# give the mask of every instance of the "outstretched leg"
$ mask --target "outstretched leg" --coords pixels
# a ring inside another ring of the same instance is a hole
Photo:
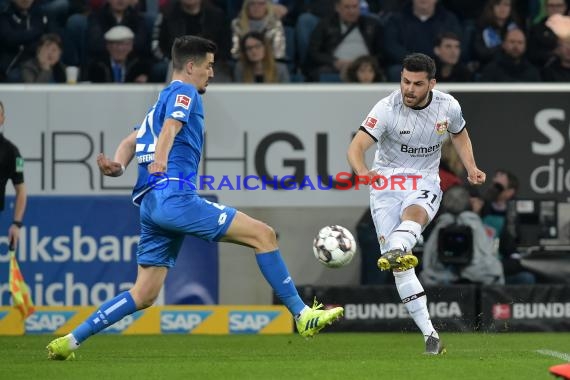
[[[315,302],[311,309],[303,302],[298,293],[279,250],[275,233],[273,229],[264,223],[253,218],[241,212],[237,212],[230,226],[221,241],[233,242],[253,248],[256,254],[257,263],[263,275],[281,301],[288,309],[295,318],[298,330],[301,335],[307,337],[315,335],[323,328],[342,316],[344,310],[340,307],[327,310],[319,310],[324,306]]]
[[[110,326],[138,310],[146,308],[152,305],[156,299],[164,282],[168,269],[165,267],[145,267],[139,266],[137,278],[134,286],[130,291],[124,292],[103,304],[91,315],[68,335],[55,339],[49,343],[47,347],[48,353],[48,358],[54,360],[71,360],[75,359],[75,355],[74,351],[79,348],[80,344],[91,336]]]

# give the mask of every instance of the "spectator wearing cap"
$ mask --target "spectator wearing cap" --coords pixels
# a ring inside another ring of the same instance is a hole
[[[115,26],[105,33],[106,53],[103,58],[95,60],[89,65],[88,72],[88,80],[95,83],[146,83],[148,79],[150,67],[148,61],[133,51],[133,45],[135,36],[132,30],[125,26]]]

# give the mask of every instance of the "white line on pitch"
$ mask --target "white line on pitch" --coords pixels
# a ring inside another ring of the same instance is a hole
[[[546,356],[550,356],[563,360],[567,362],[570,362],[570,354],[551,350],[543,349],[538,349],[540,350],[535,350],[535,352]]]

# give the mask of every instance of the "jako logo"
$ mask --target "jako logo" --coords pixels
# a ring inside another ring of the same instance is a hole
[[[400,130],[399,134],[402,135],[407,134],[411,134],[411,131],[407,130]]]
[[[53,333],[57,330],[76,314],[76,312],[70,311],[37,311],[25,320],[25,329],[26,333],[36,334],[39,333]]]
[[[137,311],[136,313],[126,316],[121,320],[106,328],[101,332],[103,333],[114,334],[118,334],[123,332],[133,324],[137,320],[145,313],[142,311]]]
[[[161,311],[160,324],[162,333],[188,333],[190,332],[204,321],[213,312],[209,311]]]
[[[258,333],[280,314],[280,312],[274,311],[261,312],[245,311],[243,312],[230,312],[229,319],[229,332],[236,334],[254,334]]]

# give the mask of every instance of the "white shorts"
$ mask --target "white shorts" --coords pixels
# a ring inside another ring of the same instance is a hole
[[[442,196],[442,192],[438,182],[430,179],[418,179],[416,189],[409,185],[404,191],[398,188],[392,189],[377,190],[371,187],[370,190],[370,208],[375,227],[381,246],[384,241],[396,228],[401,222],[401,217],[405,209],[411,205],[418,205],[422,207],[426,210],[430,222],[435,216],[439,208]]]

